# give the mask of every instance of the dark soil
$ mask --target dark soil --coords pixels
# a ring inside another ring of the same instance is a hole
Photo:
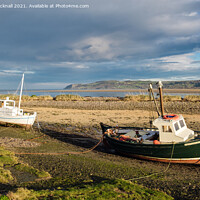
[[[18,152],[66,152],[66,154],[64,155],[42,155],[38,154],[26,155],[18,155],[19,159],[38,169],[48,171],[51,175],[53,179],[31,182],[21,181],[15,185],[12,186],[13,188],[25,186],[31,189],[39,190],[42,189],[58,189],[56,188],[66,189],[71,186],[84,184],[82,183],[98,182],[109,179],[120,178],[128,180],[131,179],[132,181],[150,188],[155,188],[165,192],[176,199],[199,199],[200,193],[200,166],[196,165],[176,164],[171,164],[155,162],[148,161],[125,157],[117,154],[113,151],[109,151],[101,144],[94,150],[85,154],[79,153],[87,150],[97,144],[101,137],[100,131],[101,133],[100,127],[82,127],[79,125],[73,126],[62,124],[55,124],[41,123],[42,131],[34,133],[34,137],[38,137],[44,134],[44,137],[34,140],[35,142],[39,142],[43,145],[35,146],[34,148],[18,147],[12,148],[13,151]],[[200,107],[199,103],[178,102],[175,104],[169,101],[166,106],[169,112],[172,110],[181,113],[185,113],[189,114],[194,113],[200,114]],[[24,103],[23,106],[43,106],[65,108],[73,108],[75,102],[53,102],[52,102],[45,105],[41,102]],[[150,109],[149,102],[128,102],[121,108],[126,109],[124,108]],[[105,107],[100,109],[106,109],[109,103],[110,103],[109,107],[116,107],[116,103],[111,102],[105,102]],[[200,130],[200,124],[195,124],[191,123],[188,127]],[[82,102],[82,109],[88,109],[89,106],[88,102]],[[7,137],[12,137],[12,128],[6,132]],[[16,139],[20,134],[20,128],[18,128],[15,134]],[[95,103],[94,107],[90,107],[90,109],[99,109],[99,108]],[[75,155],[68,153],[67,152],[77,152]],[[76,109],[80,107],[79,102],[76,106]],[[29,138],[33,138],[33,133],[31,133]],[[148,176],[155,173],[157,175]],[[27,135],[25,139],[29,139]],[[165,171],[169,166],[169,170]]]
[[[68,155],[19,155],[20,159],[41,170],[44,170],[50,173],[53,178],[49,180],[45,180],[37,182],[19,184],[19,185],[38,190],[39,189],[52,189],[60,187],[64,189],[76,185],[80,185],[85,182],[99,182],[108,179],[121,178],[129,180],[129,179],[133,179],[132,181],[150,188],[155,188],[165,192],[177,199],[199,199],[200,191],[200,171],[198,165],[171,164],[166,172],[161,173],[167,169],[168,165],[167,163],[163,163],[147,161],[126,157],[118,155],[111,151],[107,151],[102,144],[93,151],[86,154]],[[31,152],[44,152],[42,151],[51,152],[80,152],[87,150],[98,142],[101,136],[97,130],[95,134],[93,127],[68,127],[67,130],[65,125],[57,124],[41,124],[43,128],[43,134],[48,135],[41,140],[46,143],[41,147],[33,148]],[[30,152],[30,149],[18,148],[18,152]],[[148,175],[152,174],[157,173],[159,174],[148,177]]]

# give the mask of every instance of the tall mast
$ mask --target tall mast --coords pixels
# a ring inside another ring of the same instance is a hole
[[[156,111],[158,115],[159,117],[160,115],[157,103],[156,102],[154,95],[152,84],[149,85],[149,92],[151,97],[152,95],[154,103],[156,108]]]
[[[23,72],[21,83],[21,88],[20,93],[19,104],[18,109],[20,110],[21,99],[22,95],[23,86],[24,80],[24,74]]]
[[[161,81],[159,81],[158,84],[159,91],[160,95],[160,99],[161,113],[161,117],[165,116],[164,115],[164,109],[163,100],[162,87],[163,85]]]

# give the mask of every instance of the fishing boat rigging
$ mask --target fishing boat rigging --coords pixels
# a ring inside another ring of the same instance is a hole
[[[6,97],[6,99],[0,99],[0,123],[3,124],[12,124],[26,127],[27,129],[31,127],[33,125],[36,118],[37,114],[36,112],[32,113],[28,113],[23,111],[23,109],[21,109],[21,104],[23,88],[24,80],[24,73],[22,76],[21,83],[20,94],[19,99],[19,103],[17,108],[16,103],[14,100],[10,100],[9,97]]]

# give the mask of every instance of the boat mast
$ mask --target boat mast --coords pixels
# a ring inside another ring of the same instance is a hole
[[[156,111],[158,115],[159,117],[160,115],[157,103],[156,102],[154,95],[152,84],[149,85],[149,92],[151,97],[152,95],[154,103],[156,108]]]
[[[18,109],[20,112],[20,107],[22,94],[23,87],[24,79],[24,74],[23,72],[21,83],[21,88],[20,93],[19,104]]]
[[[160,100],[161,112],[161,116],[163,119],[164,113],[164,109],[163,100],[162,87],[163,85],[161,81],[160,81],[157,83],[158,85],[160,96]]]

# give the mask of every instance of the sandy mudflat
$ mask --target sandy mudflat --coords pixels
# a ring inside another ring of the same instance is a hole
[[[37,131],[27,134],[20,129],[7,129],[11,131],[5,131],[4,135],[10,138],[17,135],[22,139],[31,139],[32,142],[40,142],[41,144],[32,148],[24,148],[13,146],[17,152],[29,152],[33,153],[44,152],[81,152],[89,149],[98,143],[100,136],[100,122],[112,125],[126,126],[144,126],[149,127],[149,117],[151,116],[150,107],[148,102],[94,102],[82,102],[76,101],[72,102],[44,101],[32,101],[22,105],[23,110],[31,112],[36,111],[38,114],[38,119],[42,128],[41,130],[44,135]],[[37,188],[49,188],[71,184],[78,180],[78,183],[87,180],[95,181],[93,177],[97,177],[96,181],[106,179],[120,178],[127,179],[144,176],[146,174],[159,173],[160,175],[137,180],[138,183],[150,188],[155,188],[165,192],[177,199],[198,199],[200,192],[200,179],[199,166],[191,165],[171,164],[170,166],[166,163],[153,162],[125,157],[111,151],[107,151],[101,143],[94,151],[85,154],[71,155],[59,155],[55,156],[45,155],[21,155],[20,158],[30,165],[48,172],[54,179],[44,182],[37,182]],[[177,114],[181,113],[184,117],[187,123],[188,127],[194,130],[200,130],[200,102],[165,102],[166,112]],[[157,118],[156,112],[153,112],[153,116]],[[36,136],[44,136],[39,138]],[[167,168],[168,170],[162,174]],[[33,186],[30,183],[30,188]]]
[[[67,124],[76,125],[74,124],[79,124],[83,126],[92,126],[97,125],[101,122],[108,124],[114,125],[118,124],[119,125],[130,125],[143,126],[144,124],[148,125],[149,119],[151,112],[143,110],[81,110],[71,109],[51,108],[39,107],[36,107],[32,108],[26,108],[26,110],[33,111],[37,111],[38,115],[38,121],[41,122],[56,123]],[[200,125],[200,114],[183,114],[184,118],[185,118],[188,125],[196,124]],[[157,116],[155,112],[154,111],[153,115],[156,119]]]

